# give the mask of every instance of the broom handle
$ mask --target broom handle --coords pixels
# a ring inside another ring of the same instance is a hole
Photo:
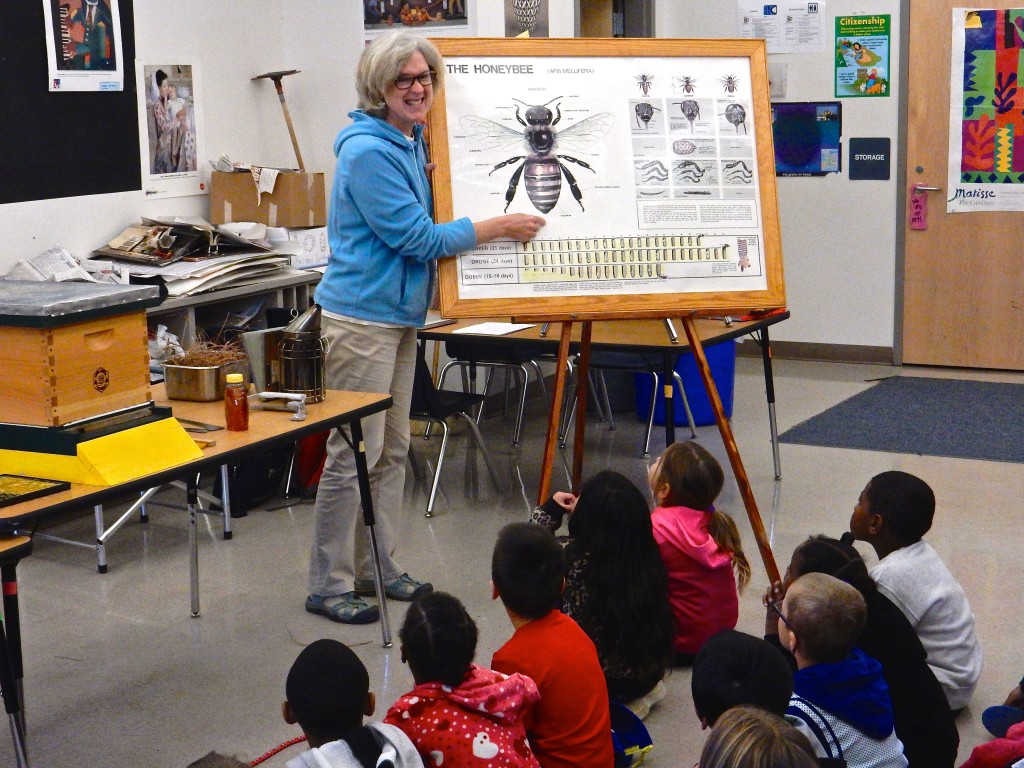
[[[285,119],[298,164],[298,171],[304,172],[304,164],[288,107],[285,98],[282,85],[279,78],[274,81]]]

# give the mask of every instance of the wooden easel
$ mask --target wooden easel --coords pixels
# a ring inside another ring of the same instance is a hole
[[[572,472],[572,490],[577,494],[581,484],[586,423],[586,407],[592,325],[592,319],[573,319],[562,322],[556,367],[555,383],[542,461],[537,505],[544,503],[551,494],[551,475],[557,449],[561,415],[561,405],[567,384],[567,365],[573,326],[577,321],[581,323],[581,337],[577,369],[575,398],[578,417],[575,424]],[[707,394],[742,497],[749,521],[770,582],[780,581],[780,576],[750,483],[708,363],[703,346],[695,325],[695,312],[683,316],[682,321],[686,336]],[[670,372],[665,378],[666,423],[674,424],[672,378]]]

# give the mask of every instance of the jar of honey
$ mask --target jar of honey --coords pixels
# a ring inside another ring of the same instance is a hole
[[[226,427],[229,431],[246,431],[248,427],[248,409],[247,390],[244,384],[243,375],[239,373],[231,373],[226,376],[226,384],[224,392]]]

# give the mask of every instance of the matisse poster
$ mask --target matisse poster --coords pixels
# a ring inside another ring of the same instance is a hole
[[[1024,95],[1019,88],[1024,49],[1024,9],[986,10],[955,8],[953,12],[950,96],[949,166],[947,212],[1024,211]]]

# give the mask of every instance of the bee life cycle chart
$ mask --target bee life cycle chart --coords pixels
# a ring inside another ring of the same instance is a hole
[[[783,306],[784,300],[764,50],[760,41],[437,40],[445,57],[445,82],[431,113],[430,139],[433,158],[443,172],[434,176],[438,220],[467,216],[474,221],[514,212],[543,216],[547,223],[533,242],[493,241],[442,263],[442,311],[455,316],[481,315],[484,308],[522,313],[526,307],[554,316],[569,311],[606,315],[668,312],[689,308]]]

